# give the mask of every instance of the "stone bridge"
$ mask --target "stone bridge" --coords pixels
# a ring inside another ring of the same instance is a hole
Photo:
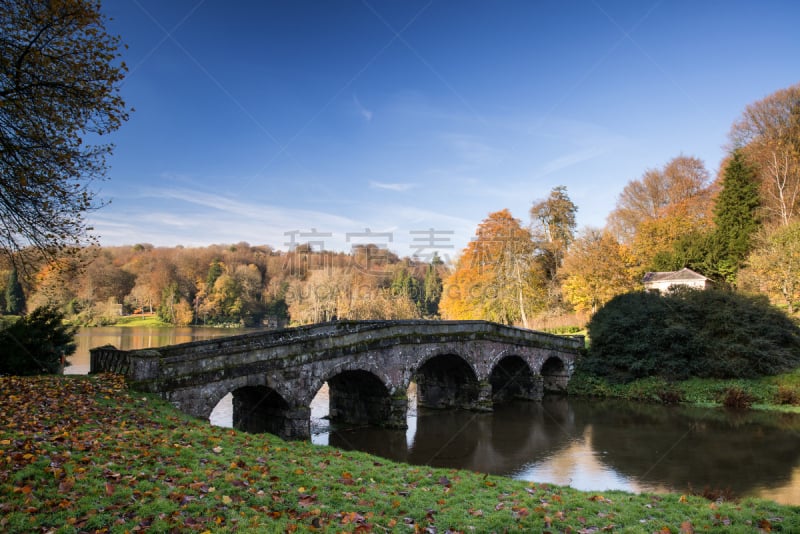
[[[329,384],[329,413],[332,420],[405,429],[409,383],[417,382],[418,404],[422,407],[491,410],[493,403],[517,398],[540,401],[545,391],[563,391],[573,371],[576,359],[584,345],[582,336],[564,337],[482,321],[341,321],[274,331],[260,332],[144,350],[123,351],[110,346],[91,349],[91,373],[110,372],[124,374],[135,389],[156,393],[188,414],[207,419],[220,400],[230,392],[233,396],[233,427],[252,432],[267,431],[293,440],[310,438],[310,403],[325,382]]]

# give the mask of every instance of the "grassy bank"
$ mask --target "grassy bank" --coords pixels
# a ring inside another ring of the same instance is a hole
[[[121,378],[115,376],[71,377],[0,378],[0,530],[7,532],[130,532],[134,531],[261,532],[511,532],[687,532],[704,531],[749,532],[800,529],[800,509],[757,500],[718,504],[696,497],[677,495],[634,495],[621,492],[586,493],[547,484],[528,483],[468,472],[402,465],[359,453],[281,440],[269,435],[251,435],[215,427],[180,414],[163,401],[128,390]]]
[[[105,326],[140,327],[154,327],[175,328],[176,325],[162,321],[157,315],[132,315],[128,316],[120,316],[113,319],[113,321],[102,325]],[[241,328],[241,325],[232,323],[230,324],[215,324],[201,325],[205,327],[226,328],[233,328],[231,329]],[[198,326],[196,325],[187,325],[190,326]]]
[[[132,315],[130,316],[124,316],[118,317],[112,326],[141,327],[173,327],[174,325],[164,322],[156,315]]]
[[[592,397],[615,398],[634,401],[669,403],[685,403],[708,407],[722,407],[728,402],[738,401],[743,404],[737,407],[800,413],[800,368],[792,372],[779,375],[754,379],[705,379],[695,378],[678,382],[669,382],[661,378],[649,378],[637,380],[626,384],[616,384],[596,376],[578,372],[570,379],[569,395]]]

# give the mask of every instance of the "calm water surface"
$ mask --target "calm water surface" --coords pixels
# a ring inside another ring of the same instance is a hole
[[[387,458],[415,464],[462,468],[539,482],[548,482],[590,491],[617,489],[629,491],[684,492],[691,488],[727,489],[738,496],[756,496],[800,506],[800,416],[754,412],[736,413],[687,407],[668,407],[611,401],[588,401],[548,397],[541,403],[513,402],[498,407],[490,414],[461,411],[419,411],[415,407],[415,391],[412,383],[407,430],[389,430],[366,427],[350,428],[331,425],[326,418],[328,411],[327,387],[322,388],[312,404],[312,442],[319,444],[366,451]],[[244,332],[204,328],[104,328],[83,329],[78,336],[78,351],[66,373],[88,373],[88,348],[111,343],[119,348],[147,348]],[[213,425],[231,426],[230,394],[221,401],[210,418]]]
[[[65,368],[65,374],[88,374],[90,365],[89,349],[109,344],[123,350],[145,349],[194,341],[203,340],[255,331],[257,329],[233,329],[198,327],[110,327],[103,327],[81,328],[76,336],[76,353],[69,358],[70,365]]]

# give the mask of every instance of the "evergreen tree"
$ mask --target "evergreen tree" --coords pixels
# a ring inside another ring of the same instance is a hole
[[[418,309],[420,313],[424,313],[424,297],[423,293],[420,289],[420,285],[419,281],[409,270],[408,262],[404,262],[395,272],[390,286],[391,294],[397,297],[402,296],[408,298]]]
[[[723,178],[722,189],[717,200],[714,212],[715,229],[710,238],[706,269],[707,275],[714,276],[728,283],[735,284],[738,271],[752,248],[752,238],[759,225],[757,210],[759,206],[759,192],[754,169],[747,164],[742,154],[737,150],[733,154],[726,166]]]
[[[0,329],[0,347],[4,347],[0,354],[0,375],[8,374],[19,375],[33,375],[49,373],[60,373],[67,362],[66,358],[76,351],[74,337],[77,327],[65,325],[63,314],[54,307],[35,308],[31,313],[8,326]]]
[[[7,282],[5,294],[5,310],[8,314],[15,315],[20,315],[23,311],[25,307],[25,297],[20,283],[18,279],[18,274],[16,269],[12,269],[9,275]]]
[[[432,260],[427,269],[424,281],[424,303],[426,315],[431,316],[438,315],[439,302],[441,298],[443,286],[442,280],[438,272],[438,267],[442,262],[438,255],[434,254]]]
[[[209,288],[209,291],[213,288],[216,281],[223,272],[223,268],[219,260],[215,258],[211,263],[208,270],[206,282],[206,287]]]

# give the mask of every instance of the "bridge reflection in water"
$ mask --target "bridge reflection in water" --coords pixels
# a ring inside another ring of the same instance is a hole
[[[459,468],[533,481],[566,485],[589,491],[616,489],[637,492],[725,490],[736,496],[756,496],[800,506],[800,415],[755,412],[731,413],[717,409],[704,409],[565,398],[557,395],[545,396],[541,402],[514,401],[497,405],[491,414],[461,410],[415,410],[414,384],[409,390],[408,430],[400,430],[332,423],[327,419],[327,388],[322,388],[312,404],[312,442],[371,453],[386,458],[418,465]],[[211,422],[230,427],[230,408],[223,402],[217,408]]]

